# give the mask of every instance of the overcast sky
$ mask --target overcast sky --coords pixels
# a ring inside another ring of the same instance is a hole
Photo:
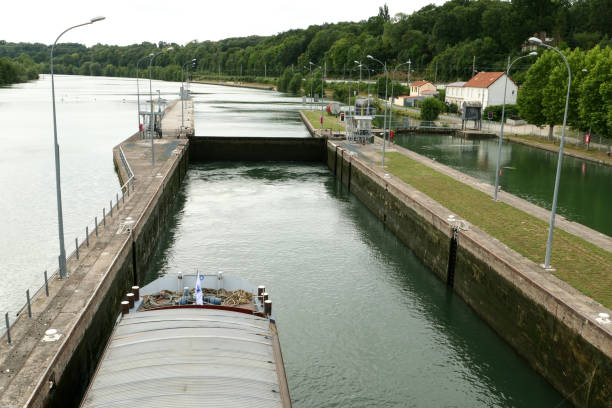
[[[305,28],[310,25],[343,21],[359,21],[377,14],[384,0],[379,2],[334,0],[321,0],[299,1],[284,0],[256,1],[180,0],[174,1],[146,0],[3,0],[0,14],[0,39],[12,42],[40,42],[50,45],[65,28],[87,21],[94,16],[105,16],[106,20],[74,30],[62,37],[62,42],[75,42],[91,45],[98,43],[124,45],[148,41],[153,42],[164,41],[185,44],[193,40],[203,41],[250,35],[271,35],[294,28]],[[391,16],[400,12],[408,14],[428,4],[442,4],[444,0],[386,0]]]

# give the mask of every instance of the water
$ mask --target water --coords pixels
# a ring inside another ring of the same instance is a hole
[[[563,159],[557,208],[557,213],[612,237],[612,220],[608,205],[612,200],[612,167],[605,166],[566,156]],[[397,144],[438,161],[476,178],[494,185],[497,161],[498,139],[476,140],[467,140],[449,135],[419,134],[396,135],[395,140]],[[551,209],[558,154],[513,143],[505,143],[502,147],[501,163],[502,171],[500,182],[502,189],[544,208]]]
[[[51,274],[57,269],[58,241],[50,76],[44,75],[39,80],[0,89],[0,139],[3,149],[0,165],[0,184],[4,198],[0,203],[0,224],[4,228],[0,246],[0,314],[10,310],[12,321],[15,313],[25,302],[25,291],[29,288],[31,293],[42,285],[44,269]],[[138,130],[136,79],[56,75],[55,80],[57,109],[58,140],[60,147],[62,195],[66,252],[71,253],[75,248],[74,238],[84,241],[86,225],[93,231],[95,215],[101,218],[103,207],[108,207],[110,198],[114,198],[120,187],[114,170],[112,148]],[[205,85],[192,84],[191,89],[197,96],[198,113],[195,118],[196,129],[207,129],[208,134],[219,134],[222,129],[232,135],[256,134],[303,137],[308,135],[296,113],[302,98],[280,96],[276,93]],[[178,98],[179,82],[152,81],[152,91],[160,90],[163,97],[169,100]],[[256,114],[256,121],[275,124],[258,132],[252,116],[247,123],[245,113]],[[140,80],[141,104],[148,100],[148,80]]]
[[[257,285],[265,284],[273,303],[273,313],[277,319],[289,385],[295,407],[553,407],[563,399],[481,321],[470,308],[427,269],[370,211],[338,184],[325,166],[289,163],[192,163],[148,278],[168,274],[200,272],[242,276]]]

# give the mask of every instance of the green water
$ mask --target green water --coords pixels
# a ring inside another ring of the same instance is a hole
[[[192,163],[148,277],[194,271],[242,276],[257,285],[265,284],[273,302],[273,313],[277,320],[291,395],[295,408],[312,407],[556,407],[563,398],[538,375],[427,268],[353,196],[338,184],[325,166],[282,163]]]
[[[570,220],[580,223],[612,237],[612,215],[609,204],[612,200],[612,167],[602,165],[566,156],[563,160],[558,199],[557,212]],[[513,143],[504,143],[502,147],[501,163],[502,173],[500,180],[500,188],[546,209],[551,209],[558,154]],[[488,183],[494,185],[497,161],[498,139],[476,140],[468,140],[448,135],[420,134],[408,134],[395,136],[395,142],[399,145],[431,158]]]

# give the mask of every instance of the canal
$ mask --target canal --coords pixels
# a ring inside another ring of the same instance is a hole
[[[608,203],[612,202],[612,168],[565,155],[562,165],[557,211],[570,220],[587,226],[612,237],[612,218]],[[449,135],[425,134],[402,134],[395,137],[395,142],[401,146],[438,161],[494,186],[497,161],[498,139],[469,140]],[[502,147],[500,185],[503,190],[549,210],[551,209],[558,154],[514,143],[505,142]]]
[[[326,166],[289,163],[214,163],[192,163],[148,278],[166,274],[202,272],[242,276],[257,285],[265,284],[273,302],[273,313],[277,319],[290,388],[295,407],[464,407],[554,407],[563,399],[456,296],[419,261],[365,206],[338,184]]]

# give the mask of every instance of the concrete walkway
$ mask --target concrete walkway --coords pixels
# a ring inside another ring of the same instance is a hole
[[[42,406],[57,376],[58,380],[67,363],[67,359],[83,337],[87,319],[91,319],[95,302],[102,302],[97,296],[103,296],[103,289],[108,283],[109,274],[123,248],[131,242],[130,222],[136,222],[132,228],[137,228],[152,200],[164,182],[165,178],[187,143],[186,139],[158,139],[154,141],[156,162],[153,167],[151,161],[151,140],[139,140],[136,134],[120,144],[135,176],[135,189],[121,198],[111,213],[107,207],[107,219],[101,220],[97,238],[95,231],[91,231],[89,248],[84,243],[79,247],[80,259],[73,257],[68,260],[68,278],[63,280],[54,279],[49,282],[49,298],[43,292],[32,302],[32,318],[28,318],[27,313],[22,313],[11,328],[12,344],[7,344],[6,334],[0,340],[0,407]],[[164,119],[173,125],[180,121],[180,109],[169,109]],[[55,341],[44,341],[45,331],[52,328],[61,336]],[[127,180],[127,172],[121,161],[115,158],[122,180]],[[193,117],[192,103],[189,107],[189,117]],[[115,149],[116,157],[119,149],[118,145]]]

